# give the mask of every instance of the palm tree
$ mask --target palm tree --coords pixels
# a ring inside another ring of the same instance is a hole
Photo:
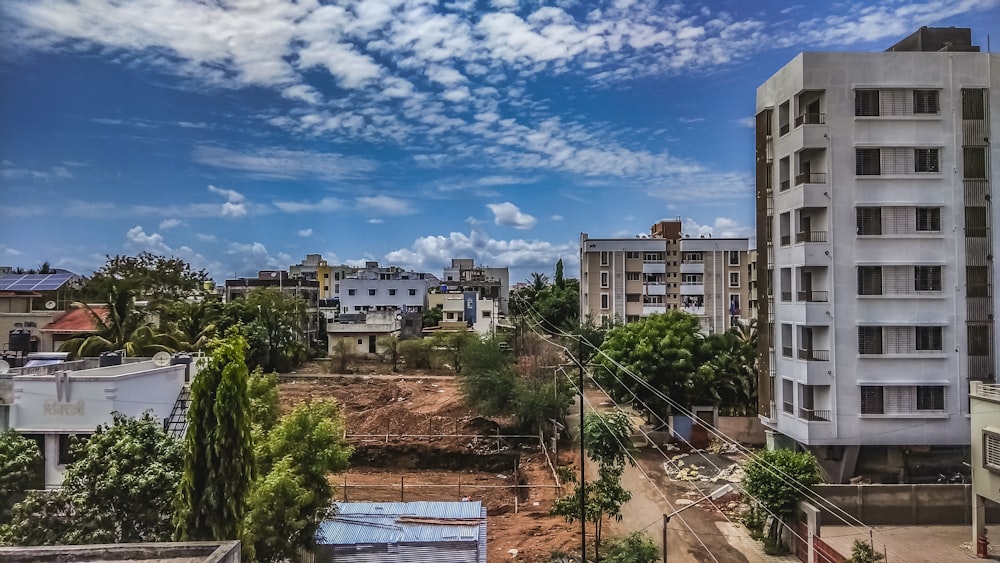
[[[112,285],[108,296],[106,312],[100,315],[92,306],[80,303],[74,304],[85,309],[91,317],[97,329],[90,333],[67,341],[62,344],[60,351],[69,352],[72,357],[77,358],[95,356],[108,351],[123,350],[127,356],[148,356],[160,351],[173,352],[170,336],[157,332],[146,320],[146,314],[135,306],[133,293],[129,290]]]
[[[190,351],[198,351],[203,349],[211,339],[217,335],[221,309],[217,303],[205,301],[197,302],[181,302],[174,307],[172,314],[173,319],[170,325],[170,335],[174,341],[174,346],[177,350]]]
[[[536,272],[532,272],[530,279],[530,286],[533,290],[537,292],[542,291],[546,287],[548,283],[548,279],[546,275],[542,273]]]

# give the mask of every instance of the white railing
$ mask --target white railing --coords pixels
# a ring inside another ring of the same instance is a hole
[[[1000,384],[991,384],[975,381],[972,384],[971,394],[984,398],[1000,402]]]

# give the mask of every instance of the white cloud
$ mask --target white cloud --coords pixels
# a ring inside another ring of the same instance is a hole
[[[247,152],[240,152],[220,147],[203,145],[195,148],[193,155],[195,161],[205,165],[247,172],[255,176],[266,178],[288,179],[313,177],[325,179],[347,179],[356,177],[375,168],[374,162],[366,159],[331,153],[310,152],[281,149],[258,149]]]
[[[221,195],[227,199],[222,205],[219,215],[225,217],[237,218],[246,216],[248,212],[247,206],[243,194],[231,189],[218,188],[212,185],[208,185],[208,191]]]
[[[564,221],[565,218],[561,215],[556,214],[551,216],[550,215],[550,220],[555,221]]]
[[[0,253],[6,256],[19,256],[23,254],[22,252],[12,247],[7,246],[0,243]]]
[[[321,212],[329,212],[337,210],[341,207],[341,202],[335,198],[327,197],[314,202],[304,202],[276,201],[272,204],[283,212],[290,213]]]
[[[535,217],[524,213],[515,205],[509,202],[494,204],[488,204],[487,206],[494,214],[494,221],[496,225],[509,226],[519,229],[530,229],[536,224],[537,220]]]
[[[304,237],[307,238],[312,236],[313,234],[313,229],[309,228],[305,228],[307,229],[301,229],[297,231],[297,233],[300,237]]]
[[[558,259],[563,259],[569,272],[576,261],[577,248],[571,244],[554,244],[548,241],[515,239],[506,240],[494,239],[481,229],[473,228],[468,235],[458,232],[452,232],[445,236],[436,235],[426,236],[416,239],[409,248],[397,249],[386,254],[385,259],[388,263],[396,264],[419,271],[436,271],[450,264],[451,259],[457,257],[473,258],[477,264],[507,266],[513,269],[528,271],[540,268],[550,269]]]
[[[128,230],[126,234],[129,243],[138,250],[150,251],[157,254],[170,255],[174,252],[170,247],[166,245],[162,236],[157,233],[150,234],[146,234],[142,226],[135,226]]]
[[[753,238],[755,235],[755,229],[754,225],[741,225],[737,220],[726,217],[716,217],[711,225],[705,224],[701,224],[694,219],[689,217],[684,219],[682,223],[683,233],[692,237],[707,236],[730,238]]]
[[[393,197],[384,195],[366,196],[356,198],[359,207],[378,213],[386,215],[407,215],[415,213],[416,209],[408,201]]]
[[[747,117],[741,118],[735,122],[741,127],[752,129],[754,129],[756,125],[755,118],[753,117]]]
[[[250,243],[230,242],[225,253],[236,260],[234,271],[254,274],[261,269],[286,268],[292,261],[291,256],[286,253],[271,254],[263,243],[255,241]]]
[[[182,223],[180,219],[174,218],[167,218],[160,222],[159,227],[161,231],[170,229],[178,226]]]
[[[367,220],[367,223],[372,224],[381,224],[385,221],[381,218],[371,218]]]

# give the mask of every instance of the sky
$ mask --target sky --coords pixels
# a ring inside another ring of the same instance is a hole
[[[881,51],[923,25],[973,27],[973,41],[986,49],[988,34],[1000,31],[1000,0],[834,1],[829,2],[598,0],[360,0],[283,2],[276,0],[3,0],[0,4],[0,265],[31,268],[45,262],[88,276],[111,256],[146,251],[182,258],[218,281],[290,265],[315,252],[334,264],[372,261],[439,274],[452,258],[473,258],[481,266],[510,267],[513,282],[537,272],[551,273],[561,258],[569,276],[578,271],[578,237],[633,237],[661,219],[682,219],[685,234],[753,237],[753,118],[756,87],[801,51]]]

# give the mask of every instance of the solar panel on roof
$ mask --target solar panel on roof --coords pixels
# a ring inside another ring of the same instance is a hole
[[[0,291],[52,291],[58,289],[74,276],[70,273],[58,273],[54,274],[6,274],[0,275]]]

